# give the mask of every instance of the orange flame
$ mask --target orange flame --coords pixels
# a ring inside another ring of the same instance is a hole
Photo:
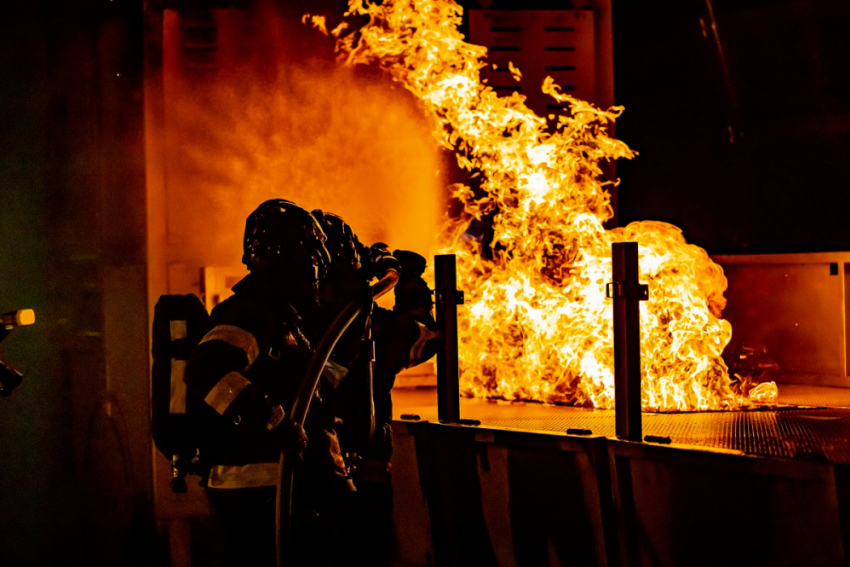
[[[602,224],[613,215],[599,163],[635,154],[624,143],[608,136],[605,129],[623,112],[619,106],[605,111],[565,94],[547,77],[542,90],[571,108],[568,115],[544,119],[527,108],[518,92],[502,98],[479,79],[487,49],[466,43],[458,30],[462,10],[453,0],[386,0],[380,5],[351,0],[346,15],[369,16],[369,23],[347,35],[337,27],[337,48],[347,64],[377,65],[422,101],[440,145],[455,152],[460,166],[479,175],[480,192],[463,185],[452,186],[453,196],[465,205],[462,216],[449,220],[442,239],[442,251],[458,254],[458,280],[467,297],[460,323],[461,388],[468,395],[611,407],[614,400],[612,307],[604,292],[611,273],[611,243],[622,241],[638,241],[642,281],[648,282],[650,300],[641,304],[643,408],[666,411],[733,409],[776,400],[776,384],[761,384],[747,396],[737,390],[720,355],[731,337],[731,325],[721,318],[727,278],[702,248],[687,244],[678,228],[662,222],[640,222],[609,231]],[[490,251],[464,231],[471,221],[492,213],[495,238]]]

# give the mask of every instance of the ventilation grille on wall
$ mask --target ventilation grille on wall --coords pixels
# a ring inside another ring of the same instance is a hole
[[[526,105],[542,116],[562,111],[563,107],[541,92],[540,88],[546,76],[551,76],[564,92],[587,101],[596,103],[594,13],[587,10],[531,10],[513,11],[471,10],[470,16],[469,42],[486,46],[489,50],[487,67],[482,70],[482,76],[497,93],[504,94],[518,92],[527,97]],[[509,61],[522,71],[522,79],[519,83],[513,79],[508,66]]]
[[[186,68],[195,71],[215,71],[218,48],[218,30],[213,10],[180,10],[179,16],[181,35],[182,59]]]

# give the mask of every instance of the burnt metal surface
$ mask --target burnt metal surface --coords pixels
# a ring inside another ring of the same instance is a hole
[[[660,438],[669,437],[672,443],[702,449],[733,451],[749,454],[785,458],[801,458],[850,464],[850,390],[843,389],[780,385],[780,400],[782,404],[802,404],[798,406],[786,405],[776,410],[660,414],[643,413],[643,435]],[[591,430],[593,435],[615,437],[614,411],[557,406],[526,402],[514,402],[461,398],[461,410],[464,416],[480,420],[480,429],[504,429],[565,435],[568,429]],[[399,419],[401,414],[417,414],[422,420],[437,421],[436,392],[432,389],[397,390],[393,392],[395,417]]]

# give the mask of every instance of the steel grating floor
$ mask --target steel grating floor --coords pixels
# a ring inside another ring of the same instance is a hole
[[[673,444],[734,451],[750,454],[789,458],[802,457],[827,460],[837,463],[850,463],[850,389],[789,385],[780,385],[781,409],[769,411],[717,412],[665,414],[643,413],[643,434],[670,438]],[[615,435],[613,410],[597,410],[530,403],[461,398],[461,418],[479,420],[482,428],[504,429],[553,434],[566,434],[567,429],[586,429],[597,435],[611,437]],[[431,388],[393,390],[395,420],[411,414],[429,421],[437,421],[436,390]]]

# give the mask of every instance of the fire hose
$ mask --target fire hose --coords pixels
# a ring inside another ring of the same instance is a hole
[[[371,287],[371,295],[364,301],[361,297],[346,303],[321,338],[308,364],[305,374],[289,415],[295,423],[303,426],[309,411],[310,404],[315,394],[323,370],[339,339],[361,312],[375,300],[390,291],[398,283],[399,275],[396,270],[390,268],[384,276]],[[279,475],[276,493],[276,546],[278,567],[289,567],[291,563],[293,544],[292,537],[292,492],[296,459],[294,454],[281,453],[279,465]]]

